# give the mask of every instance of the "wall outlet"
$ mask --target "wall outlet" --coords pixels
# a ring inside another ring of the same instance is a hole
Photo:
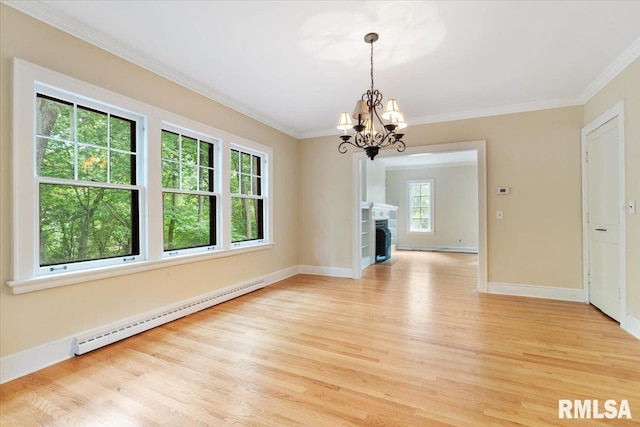
[[[504,212],[502,210],[498,210],[497,212],[496,210],[496,219],[501,220],[504,218]]]

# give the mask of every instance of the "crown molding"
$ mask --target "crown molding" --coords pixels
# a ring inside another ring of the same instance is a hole
[[[626,68],[636,59],[640,56],[640,37],[639,37],[628,47],[584,90],[580,96],[581,103],[585,104]]]
[[[438,123],[452,121],[478,118],[543,110],[568,107],[584,104],[577,98],[566,98],[564,99],[558,99],[532,102],[528,103],[508,105],[468,111],[439,114],[420,117],[410,117],[406,120],[411,126]],[[340,134],[334,129],[321,131],[311,132],[301,134],[301,139],[306,139],[318,137],[335,136]]]
[[[169,67],[141,52],[127,46],[85,24],[62,13],[42,0],[23,1],[17,0],[1,0],[2,3],[45,23],[143,68],[242,114],[295,138],[300,140],[300,135],[292,129],[280,123],[270,119],[257,111],[247,108],[242,104],[174,69]]]

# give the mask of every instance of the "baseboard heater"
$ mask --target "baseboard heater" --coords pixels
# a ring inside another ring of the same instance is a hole
[[[93,330],[83,335],[74,338],[74,354],[80,355],[121,340],[191,314],[265,287],[267,283],[263,280],[257,280],[226,288],[169,306],[152,312],[148,312],[105,327]]]

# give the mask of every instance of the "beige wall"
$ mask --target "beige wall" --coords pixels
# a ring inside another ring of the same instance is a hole
[[[640,58],[635,61],[585,104],[584,111],[584,125],[588,124],[620,101],[624,100],[625,116],[625,153],[626,161],[625,168],[626,200],[636,200],[637,205],[640,202],[640,64]],[[629,314],[640,320],[640,255],[640,212],[633,215],[627,214],[626,221],[626,271],[627,301]]]
[[[284,134],[93,46],[24,15],[4,5],[0,5],[0,91],[0,282],[0,356],[4,356],[169,304],[216,289],[297,265],[297,208],[298,141]],[[268,146],[273,147],[274,181],[274,248],[257,252],[195,263],[13,296],[6,282],[11,279],[11,110],[11,60],[14,56],[149,104]]]
[[[581,159],[580,134],[583,123],[583,107],[572,107],[408,127],[404,140],[410,146],[485,139],[487,143],[488,195],[488,275],[491,282],[582,288],[581,217]],[[300,169],[306,171],[300,183],[300,204],[301,230],[306,236],[300,240],[300,264],[341,267],[351,267],[352,156],[338,154],[338,137],[330,136],[303,140],[300,149]],[[511,195],[499,196],[494,193],[497,186],[511,186]],[[500,221],[495,220],[495,210],[503,210],[505,217]],[[331,212],[326,215],[330,200]]]
[[[419,169],[395,170],[388,170],[386,174],[387,180],[387,203],[398,206],[398,226],[397,243],[399,247],[420,248],[430,248],[434,247],[449,248],[478,248],[478,221],[477,166],[457,166],[455,167],[431,167]],[[434,233],[408,233],[409,206],[407,180],[434,179]]]

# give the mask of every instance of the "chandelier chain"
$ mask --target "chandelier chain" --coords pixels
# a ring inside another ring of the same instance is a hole
[[[373,51],[373,41],[370,43],[371,47],[370,59],[371,77],[371,92],[375,91],[374,90],[374,78]]]

